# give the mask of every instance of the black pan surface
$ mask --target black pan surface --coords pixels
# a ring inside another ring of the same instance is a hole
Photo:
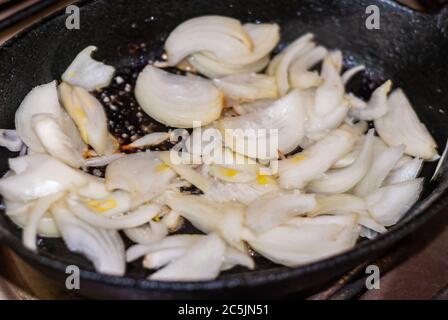
[[[96,57],[116,67],[119,74],[132,84],[134,73],[142,68],[147,62],[160,56],[165,38],[174,27],[188,18],[208,14],[216,14],[236,17],[244,22],[278,22],[282,29],[281,48],[305,32],[312,31],[319,42],[330,48],[340,48],[344,54],[346,67],[361,63],[367,66],[368,71],[351,83],[351,91],[367,98],[373,89],[385,79],[392,79],[395,85],[402,87],[409,96],[423,122],[427,125],[442,150],[448,138],[448,62],[445,55],[448,50],[448,10],[430,15],[415,12],[388,0],[246,0],[242,1],[228,0],[213,1],[201,0],[180,1],[170,0],[133,1],[119,0],[112,1],[100,0],[96,1],[81,1],[81,30],[68,30],[65,26],[66,14],[62,12],[55,14],[22,33],[0,48],[0,128],[13,128],[15,111],[24,97],[33,87],[58,78],[81,49],[92,44],[99,48]],[[74,264],[81,267],[81,294],[97,298],[176,298],[275,297],[292,292],[308,289],[331,279],[369,259],[373,259],[421,225],[448,203],[443,195],[448,186],[446,162],[442,167],[442,173],[436,181],[430,182],[435,163],[425,165],[423,174],[427,179],[422,197],[405,217],[387,233],[372,241],[364,241],[347,253],[309,265],[291,269],[260,260],[256,271],[248,271],[241,268],[222,275],[215,281],[195,283],[165,283],[145,280],[146,273],[138,262],[130,266],[125,277],[116,277],[97,274],[85,259],[68,251],[61,240],[39,240],[39,254],[32,253],[21,245],[21,231],[0,213],[0,240],[35,267],[63,286],[65,282],[65,267]],[[365,25],[366,6],[376,4],[380,9],[381,22],[379,30],[368,30]],[[2,150],[0,154],[0,172],[7,172],[7,158],[15,155]],[[134,116],[138,107],[122,114],[131,124],[142,125]],[[143,120],[144,126],[157,126],[148,118]],[[117,134],[128,133],[121,127],[112,130]],[[106,107],[111,118],[120,116]],[[121,87],[113,87],[106,94],[112,94]],[[126,96],[122,102],[132,101],[133,96]]]

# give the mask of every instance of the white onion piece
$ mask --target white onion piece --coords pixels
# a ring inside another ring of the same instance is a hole
[[[170,139],[171,133],[167,132],[153,132],[138,139],[128,145],[123,147],[125,149],[131,149],[138,148],[155,146],[160,144]]]
[[[366,199],[370,213],[377,222],[387,227],[396,224],[403,216],[414,204],[418,199],[423,188],[423,178],[417,179],[397,184],[391,185],[377,189],[374,193],[368,195]]]
[[[294,90],[287,95],[273,103],[271,106],[264,109],[259,112],[253,112],[239,117],[227,118],[221,119],[219,123],[220,129],[224,134],[226,143],[234,151],[252,158],[269,159],[276,158],[276,150],[269,149],[276,144],[271,139],[272,130],[278,130],[278,136],[273,138],[278,138],[278,150],[285,154],[290,152],[297,148],[304,137],[305,129],[306,113],[303,105],[301,96],[298,91]],[[251,150],[250,146],[259,146],[264,144],[268,149],[266,155],[261,154],[255,150]],[[245,134],[238,134],[242,130],[250,130],[255,135]],[[233,143],[235,137],[237,139],[236,143]]]
[[[97,47],[93,46],[88,46],[80,52],[62,76],[63,81],[71,85],[81,87],[89,91],[100,89],[109,85],[115,72],[115,68],[94,60],[91,56],[93,52],[97,50]]]
[[[180,214],[197,228],[204,233],[217,232],[231,245],[239,249],[241,248],[241,231],[243,226],[245,211],[244,206],[237,203],[217,203],[204,198],[192,195],[173,194],[168,197],[167,202],[168,206]]]
[[[88,159],[84,161],[84,165],[87,167],[101,167],[109,165],[111,163],[116,160],[126,157],[126,153],[116,153],[111,155],[105,156],[93,157]]]
[[[352,93],[348,93],[346,96],[346,97],[349,101],[350,108],[360,109],[364,109],[367,108],[367,103],[363,100]]]
[[[365,70],[366,69],[364,65],[360,65],[353,67],[344,72],[342,76],[341,75],[344,84],[347,85],[347,84],[356,74]]]
[[[131,201],[131,197],[129,193],[120,190],[118,191],[110,192],[106,195],[102,197],[95,197],[95,194],[89,195],[86,197],[80,197],[80,201],[91,211],[95,213],[103,215],[105,217],[113,217],[124,213],[131,209],[132,206]],[[79,195],[79,192],[76,193]]]
[[[168,230],[165,224],[152,221],[150,221],[148,225],[144,225],[136,228],[128,229],[123,230],[126,236],[134,242],[140,244],[149,244],[157,242],[165,238],[168,234]]]
[[[340,50],[333,50],[328,53],[328,56],[331,60],[335,68],[339,75],[341,73],[343,65],[343,58],[342,51]]]
[[[98,155],[109,155],[115,152],[118,147],[117,143],[108,131],[107,117],[104,109],[100,102],[91,94],[81,87],[72,87],[65,83],[62,83],[59,87],[60,94],[65,108],[70,116],[76,124],[79,130],[81,137],[85,143],[90,145]]]
[[[388,80],[374,91],[366,107],[361,109],[357,108],[351,110],[350,114],[357,119],[371,121],[380,118],[386,114],[389,110],[388,101],[388,93],[390,92],[392,85],[392,81]]]
[[[327,56],[324,60],[322,68],[321,75],[324,81],[321,86],[316,89],[315,98],[315,102],[314,109],[317,115],[321,116],[329,114],[331,112],[341,104],[345,91],[344,85],[338,71],[331,58]]]
[[[250,54],[253,49],[253,45],[252,41],[238,20],[232,18],[220,16],[202,16],[187,20],[176,27],[170,34],[165,43],[165,49],[168,56],[168,61],[169,65],[174,66],[179,63],[182,59],[196,52],[206,51],[211,52],[219,58],[224,60],[235,59]]]
[[[254,261],[249,254],[243,252],[232,247],[227,246],[226,248],[223,265],[221,267],[221,271],[223,271],[231,269],[235,266],[239,265],[244,266],[252,271],[255,267],[255,263]]]
[[[426,160],[433,160],[438,159],[437,147],[436,143],[424,124],[420,121],[407,97],[401,89],[396,89],[390,96],[388,102],[389,110],[385,116],[375,120],[375,127],[380,137],[390,146],[396,146],[402,144],[406,146],[406,154]]]
[[[389,174],[402,156],[404,152],[405,148],[404,146],[399,146],[395,147],[391,147],[380,153],[375,155],[371,166],[367,173],[361,181],[357,184],[353,190],[353,193],[358,196],[363,197],[373,192],[380,187],[385,179]]]
[[[225,202],[236,201],[247,205],[259,197],[270,192],[277,191],[279,188],[278,184],[274,177],[268,176],[258,175],[256,181],[247,184],[231,183],[225,183],[215,182],[211,187],[209,191],[205,193],[205,197],[211,200],[219,202]]]
[[[217,277],[223,264],[226,246],[219,236],[215,234],[211,234],[199,240],[190,248],[186,252],[182,257],[172,262],[162,269],[154,273],[149,277],[151,280],[172,281],[200,281],[211,280]]]
[[[22,236],[22,240],[25,247],[31,250],[35,251],[37,250],[36,239],[37,234],[40,220],[50,208],[52,204],[59,200],[64,194],[62,193],[59,193],[51,195],[36,200],[32,206],[28,215],[28,220],[25,225],[23,231]]]
[[[175,173],[157,157],[156,153],[150,152],[132,154],[114,161],[106,167],[106,185],[109,190],[121,189],[131,193],[133,199],[133,203],[137,204],[152,200],[166,190],[175,177]]]
[[[182,164],[173,164],[170,158],[170,152],[159,152],[156,156],[160,159],[184,179],[192,184],[202,191],[206,192],[210,190],[212,183],[207,177],[205,177],[198,172],[191,168],[190,166]]]
[[[312,34],[308,33],[297,39],[293,42],[286,48],[282,54],[281,58],[276,68],[275,74],[277,81],[278,88],[280,95],[285,95],[290,88],[289,77],[288,71],[291,64],[294,59],[301,54],[305,52],[310,48],[307,46],[313,38]]]
[[[85,185],[73,191],[77,193],[81,197],[93,199],[103,199],[108,197],[111,193],[106,187],[105,183],[105,179],[86,173],[84,176],[87,181]]]
[[[262,100],[257,100],[253,102],[233,105],[232,107],[236,113],[240,115],[244,115],[253,112],[258,112],[269,107],[270,106],[274,103],[274,100],[270,99],[260,99]]]
[[[163,216],[161,220],[161,224],[162,222],[167,228],[169,232],[174,232],[178,230],[182,226],[183,222],[183,217],[178,213],[173,210],[171,210]]]
[[[0,129],[0,146],[7,148],[8,150],[13,152],[17,152],[21,151],[24,145],[22,141],[18,135],[16,130],[2,129]]]
[[[363,144],[357,157],[354,163],[346,168],[331,170],[325,173],[323,177],[314,181],[309,185],[309,189],[313,192],[318,193],[344,193],[352,188],[365,176],[371,165],[373,157],[374,130],[371,129],[364,140]]]
[[[166,125],[181,128],[192,128],[195,121],[200,121],[202,126],[204,126],[219,118],[223,107],[223,94],[215,87],[211,81],[193,75],[187,76],[174,75],[149,65],[139,74],[135,90],[136,97],[143,110],[150,116],[156,120]]]
[[[56,225],[52,216],[48,212],[43,215],[39,222],[37,226],[37,233],[40,237],[47,238],[60,238],[61,235]],[[29,217],[28,212],[8,216],[17,226],[23,229],[28,222]]]
[[[46,113],[51,114],[58,119],[62,119],[63,111],[59,103],[57,90],[56,87],[56,81],[36,87],[28,93],[17,110],[15,116],[15,126],[18,135],[23,142],[27,145],[29,149],[35,152],[44,153],[45,149],[41,144],[39,138],[37,137],[31,124],[31,120],[34,115],[41,113]]]
[[[12,159],[9,159],[10,167],[16,174],[0,179],[0,193],[4,197],[13,201],[26,202],[50,195],[56,193],[70,190],[74,190],[86,184],[87,180],[83,172],[75,170],[56,159],[44,154],[35,154]]]
[[[145,255],[143,262],[143,267],[147,269],[157,269],[161,268],[174,261],[182,257],[187,252],[188,248],[175,248],[169,249],[159,251],[151,252]]]
[[[356,215],[341,215],[339,216],[321,216],[313,218],[305,218],[297,217],[292,219],[285,224],[258,235],[250,234],[246,234],[245,237],[253,249],[270,260],[274,262],[288,266],[293,267],[317,261],[338,254],[347,250],[354,246],[359,235],[359,229]]]
[[[263,74],[247,73],[237,74],[213,80],[215,85],[223,92],[226,98],[236,101],[248,101],[260,99],[272,99],[277,98],[277,87],[275,78]]]
[[[56,223],[69,250],[75,252],[80,253],[87,257],[95,266],[95,270],[101,273],[122,276],[125,272],[125,252],[124,245],[117,231],[109,230],[105,230],[93,227],[77,218],[64,206],[54,206],[51,211],[55,219]]]
[[[290,73],[290,78],[291,86],[294,88],[304,89],[308,89],[313,87],[317,87],[322,84],[322,79],[318,73],[319,72],[313,71],[306,71],[306,70],[299,73]]]
[[[347,130],[341,129],[336,129],[331,132],[323,139],[317,142],[308,149],[286,160],[279,161],[279,181],[281,186],[286,189],[303,188],[309,182],[318,178],[332,166],[338,159],[352,150],[355,142],[355,137],[353,133]]]
[[[293,78],[294,76],[312,68],[324,59],[328,54],[327,49],[321,46],[312,47],[307,51],[303,54],[298,57],[296,57],[294,61],[291,65],[289,71],[290,75],[290,79],[293,83]]]
[[[111,217],[106,217],[88,208],[78,197],[71,195],[66,200],[68,206],[72,213],[82,220],[95,227],[104,229],[115,230],[128,229],[137,227],[149,222],[153,218],[160,212],[160,205],[148,204],[142,205],[136,209],[126,214],[118,215]]]
[[[431,181],[433,181],[438,178],[441,173],[441,169],[445,162],[448,152],[448,139],[444,149],[444,150],[439,160],[436,168],[432,177],[431,176]]]
[[[258,198],[249,205],[247,210],[246,221],[247,225],[255,232],[259,233],[267,231],[283,223],[296,216],[301,215],[314,209],[316,205],[316,201],[313,195],[303,195],[297,192],[277,192],[266,194]]]
[[[421,171],[423,166],[423,160],[418,158],[411,158],[406,156],[399,160],[397,164],[394,168],[389,174],[384,182],[384,185],[388,185],[400,183],[415,179],[417,178]]]
[[[66,135],[56,119],[50,114],[41,113],[33,116],[31,122],[36,134],[47,153],[61,161],[75,168],[79,168],[84,165],[83,154],[86,148],[77,149],[75,142],[72,141],[70,137]]]

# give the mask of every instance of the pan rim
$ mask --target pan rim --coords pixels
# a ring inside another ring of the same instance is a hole
[[[227,275],[214,280],[199,282],[164,282],[126,276],[115,276],[103,274],[84,269],[80,270],[81,280],[91,281],[107,285],[145,290],[155,290],[169,292],[213,291],[222,289],[243,288],[248,288],[266,285],[285,280],[292,279],[319,271],[329,270],[352,260],[364,257],[371,251],[382,250],[393,245],[415,230],[448,205],[448,196],[446,192],[448,188],[448,179],[445,179],[424,199],[410,210],[398,226],[393,227],[386,233],[381,235],[375,239],[359,243],[351,249],[338,255],[294,268],[280,267],[276,270],[266,270],[250,271],[245,274]],[[64,275],[68,263],[30,251],[23,246],[21,240],[11,234],[0,224],[0,241],[29,263],[30,262],[52,269]],[[65,14],[65,7],[21,31],[6,41],[0,48],[0,53],[4,52],[22,38],[49,22]],[[426,16],[430,15],[416,12],[391,0],[377,0],[404,12]],[[73,3],[82,8],[96,0],[80,0]],[[412,217],[407,216],[412,213]]]

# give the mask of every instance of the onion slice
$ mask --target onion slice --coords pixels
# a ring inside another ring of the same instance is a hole
[[[162,223],[151,221],[149,221],[149,225],[145,225],[135,228],[128,229],[124,229],[123,231],[129,239],[136,243],[145,245],[158,242],[164,238],[168,235],[168,229],[166,225]]]
[[[388,101],[388,93],[390,92],[392,85],[392,81],[388,80],[374,91],[366,107],[361,109],[357,108],[351,109],[350,114],[354,117],[360,120],[364,120],[371,121],[380,118],[386,114],[389,110]]]
[[[22,141],[18,135],[16,130],[2,129],[0,129],[0,146],[7,148],[8,150],[13,152],[17,152],[21,151],[24,145]]]

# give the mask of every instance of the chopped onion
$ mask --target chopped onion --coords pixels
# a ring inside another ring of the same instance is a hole
[[[391,171],[402,156],[405,149],[405,146],[398,146],[396,147],[391,147],[382,152],[375,155],[371,166],[367,173],[364,177],[356,186],[353,191],[355,195],[363,197],[373,192],[378,188],[379,188],[385,179]]]
[[[66,244],[70,251],[81,253],[94,264],[96,270],[101,273],[122,276],[125,272],[125,252],[124,245],[117,231],[111,230],[105,230],[94,227],[78,219],[64,206],[54,206],[51,211],[58,227]]]
[[[382,139],[390,146],[396,146],[402,144],[406,146],[406,154],[428,160],[434,160],[438,158],[437,145],[424,124],[419,119],[408,99],[401,89],[396,89],[390,96],[388,102],[389,110],[385,116],[375,120],[375,128]]]
[[[173,210],[170,210],[169,212],[164,215],[161,221],[161,223],[165,224],[169,232],[174,232],[178,230],[183,224],[183,219],[181,215]]]
[[[11,201],[26,202],[47,196],[56,193],[70,190],[74,190],[88,183],[83,172],[75,170],[56,159],[44,154],[35,154],[12,159],[9,159],[10,167],[16,174],[0,179],[0,194]]]
[[[138,148],[155,146],[160,144],[170,139],[171,135],[171,133],[167,132],[153,132],[138,139],[128,145],[123,147],[125,149],[133,149]]]
[[[396,165],[387,177],[383,184],[388,185],[400,183],[415,179],[420,173],[423,166],[423,160],[418,158],[411,158],[406,156],[401,158]]]
[[[123,231],[129,239],[136,243],[141,244],[149,244],[158,242],[164,238],[168,235],[168,230],[166,225],[158,222],[150,221],[148,225],[144,225],[136,228],[128,229],[124,229]]]
[[[93,157],[88,159],[84,161],[85,166],[88,167],[101,167],[106,166],[115,161],[116,160],[126,157],[126,153],[116,153],[111,155],[105,156]]]
[[[414,204],[418,199],[423,187],[423,178],[413,180],[380,188],[373,193],[367,196],[366,199],[370,213],[377,222],[385,226],[390,226],[396,224],[403,216]]]
[[[269,99],[261,99],[253,102],[247,103],[238,104],[234,104],[232,107],[236,113],[240,115],[244,115],[253,112],[257,112],[267,108],[273,104],[275,100]]]
[[[317,142],[308,149],[286,160],[279,161],[279,179],[281,187],[288,189],[303,188],[309,182],[318,178],[325,172],[340,158],[352,150],[355,142],[355,137],[353,133],[344,129],[336,129],[329,134],[323,139]]]
[[[245,237],[253,249],[262,255],[275,262],[286,266],[293,267],[317,261],[338,254],[347,250],[354,246],[359,235],[359,229],[356,215],[341,215],[337,216],[321,216],[313,218],[307,218],[297,217],[292,219],[285,224],[258,235],[248,234]]]
[[[315,46],[309,46],[309,49],[306,51],[301,53],[298,57],[296,56],[294,61],[293,61],[289,70],[291,83],[293,82],[293,78],[303,72],[308,70],[312,68],[324,59],[328,54],[327,49],[321,46],[313,47]],[[275,58],[271,61],[274,63]],[[269,75],[269,69],[268,72]]]
[[[275,192],[266,194],[258,198],[249,205],[247,211],[247,225],[253,230],[258,233],[267,231],[285,222],[294,217],[308,212],[314,209],[316,205],[316,201],[313,195],[303,195],[297,192]]]
[[[137,100],[145,112],[154,119],[166,125],[181,128],[192,128],[195,121],[200,121],[203,127],[219,118],[223,107],[223,94],[215,87],[211,81],[192,75],[186,77],[169,73],[149,65],[140,73],[137,82],[135,92]]]
[[[325,175],[321,178],[312,182],[309,187],[310,190],[317,193],[343,193],[354,187],[366,174],[370,168],[373,157],[374,130],[371,129],[364,140],[363,144],[357,157],[354,163],[346,168],[331,170],[325,173]]]
[[[104,64],[91,58],[92,53],[98,49],[94,46],[88,46],[78,54],[74,60],[62,76],[63,81],[73,86],[81,87],[89,91],[100,89],[109,85],[115,72],[115,68]]]
[[[366,107],[361,109],[359,108],[355,108],[351,110],[351,115],[357,119],[371,121],[380,118],[386,114],[389,110],[388,101],[388,93],[390,92],[392,85],[392,81],[388,80],[374,91]]]
[[[0,146],[7,148],[10,151],[14,152],[18,152],[22,150],[23,146],[24,146],[22,141],[18,135],[16,130],[2,129],[0,129]]]

